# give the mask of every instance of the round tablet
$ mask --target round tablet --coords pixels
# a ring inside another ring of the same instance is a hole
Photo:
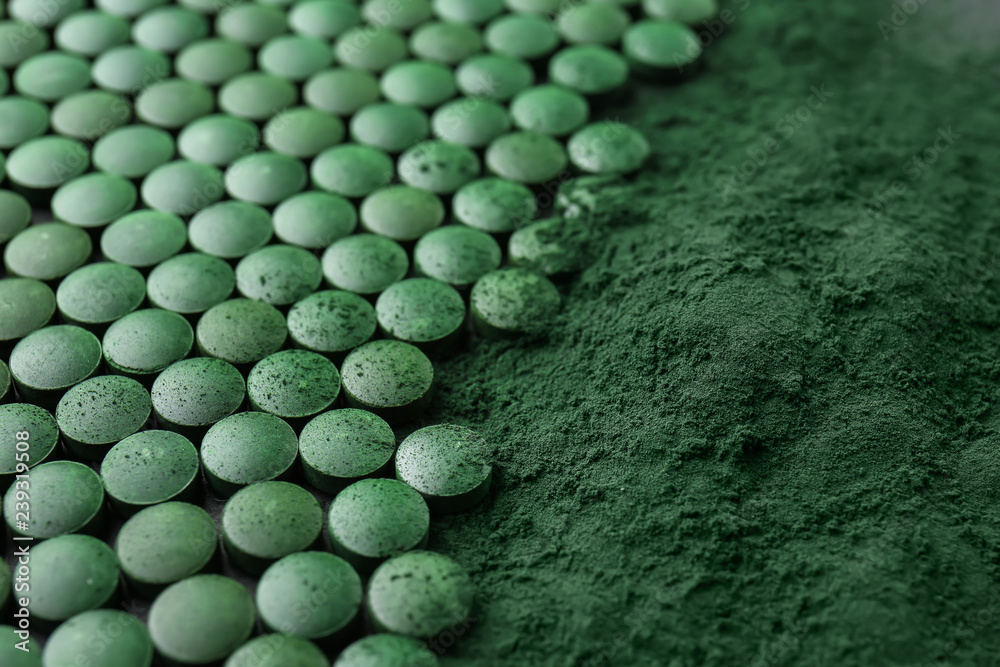
[[[357,4],[348,0],[306,0],[295,3],[288,15],[288,21],[292,30],[299,34],[328,40],[332,40],[345,32],[361,23],[361,16]]]
[[[719,6],[717,0],[643,0],[642,9],[646,16],[650,18],[677,22],[689,25],[696,25],[712,20],[719,12]]]
[[[14,88],[22,95],[49,102],[53,102],[87,88],[91,83],[90,64],[86,59],[56,51],[33,55],[19,64],[13,75]]]
[[[334,46],[334,52],[338,62],[345,66],[375,72],[381,72],[392,65],[405,59],[408,51],[405,38],[397,30],[387,27],[367,25],[349,29],[338,37]]]
[[[298,158],[274,152],[258,152],[239,158],[227,168],[225,178],[226,189],[231,196],[237,199],[263,205],[274,205],[302,190],[307,185],[308,177],[305,165]]]
[[[82,9],[84,5],[84,0],[68,0],[61,2],[56,6],[46,3],[42,0],[11,0],[8,7],[11,17],[40,28],[50,28],[69,15]]]
[[[444,65],[431,62],[414,60],[402,62],[392,66],[383,73],[380,80],[380,86],[383,96],[392,102],[426,109],[436,107],[456,94],[457,89],[452,71]]]
[[[470,97],[501,102],[509,100],[519,92],[533,85],[535,78],[534,72],[530,66],[521,59],[497,54],[486,54],[472,57],[460,65],[456,71],[456,83],[462,93]]]
[[[21,195],[5,190],[0,190],[0,243],[5,243],[27,227],[31,223],[32,211],[31,206]]]
[[[199,211],[191,220],[188,226],[188,234],[191,245],[196,250],[222,258],[239,258],[266,245],[271,238],[273,230],[270,214],[264,209],[254,204],[237,201],[223,201]]]
[[[48,324],[55,311],[55,297],[52,289],[38,280],[25,278],[2,278],[0,282],[0,344],[16,341]]]
[[[566,42],[572,44],[596,44],[611,45],[618,42],[631,22],[628,13],[620,7],[610,3],[585,3],[572,6],[559,14],[556,24],[557,30]]]
[[[293,635],[279,634],[267,634],[252,639],[232,654],[223,667],[329,667],[329,658],[312,642]]]
[[[433,381],[433,367],[427,356],[416,347],[405,342],[390,340],[377,340],[358,347],[346,357],[341,370],[344,393],[348,406],[372,411],[392,425],[415,419],[430,404]]]
[[[385,471],[395,451],[395,437],[389,424],[373,413],[365,410],[347,408],[329,411],[315,417],[303,428],[299,438],[299,447],[305,479],[314,487],[327,493],[336,494],[349,484],[361,478],[378,475]]]
[[[374,309],[368,301],[356,294],[338,290],[315,292],[294,304],[288,313],[288,328],[292,339],[298,346],[336,359],[352,349],[368,341],[375,331],[376,323]]]
[[[567,165],[566,152],[561,144],[547,135],[529,131],[520,131],[501,136],[492,142],[487,149],[485,159],[488,168],[497,175],[508,180],[530,184],[537,184],[557,178],[563,173]]]
[[[437,667],[439,663],[437,657],[424,642],[412,638],[386,633],[380,633],[367,636],[353,643],[341,652],[332,667]]]
[[[169,258],[158,265],[150,272],[147,281],[147,293],[151,304],[156,307],[184,314],[193,314],[200,313],[226,300],[235,288],[235,273],[231,266],[221,259],[201,253],[186,253]]]
[[[55,105],[52,111],[51,122],[53,130],[60,134],[79,139],[94,141],[113,130],[127,124],[132,119],[132,111],[129,105],[119,97],[105,91],[97,90],[90,90],[76,93],[64,98]]]
[[[105,358],[110,372],[135,378],[146,384],[152,382],[157,374],[172,364],[186,357],[193,345],[193,329],[184,317],[174,312],[154,308],[135,311],[112,323],[105,333],[102,345]]]
[[[222,575],[203,574],[190,577],[171,585],[155,599],[150,609],[148,624],[153,643],[160,655],[176,663],[192,665],[210,663],[223,660],[248,639],[253,631],[256,616],[253,599],[243,584]]]
[[[132,45],[122,45],[106,51],[96,58],[91,68],[94,83],[101,88],[114,92],[131,95],[138,95],[151,84],[169,77],[171,70],[169,58],[160,52]]]
[[[370,24],[392,28],[403,31],[409,31],[430,19],[432,15],[430,0],[365,0],[361,8],[362,17]]]
[[[272,563],[285,556],[309,549],[319,538],[322,525],[322,511],[318,502],[312,494],[296,484],[279,481],[267,481],[243,487],[227,500],[222,511],[221,521],[223,541],[231,562],[242,570],[259,575]]]
[[[582,171],[599,174],[620,173],[628,173],[639,169],[650,155],[650,145],[643,135],[637,131],[621,123],[604,122],[589,125],[574,134],[566,145],[571,162]]]
[[[474,27],[466,24],[453,22],[429,22],[418,28],[410,38],[410,49],[416,57],[425,60],[454,66],[483,50],[483,42],[480,32]],[[454,88],[454,77],[450,85]]]
[[[594,233],[581,219],[553,217],[532,224],[514,231],[509,240],[508,255],[510,263],[515,266],[535,271],[547,276],[563,275],[581,270],[585,266],[587,257],[586,248]]]
[[[337,494],[330,506],[328,517],[330,535],[334,553],[345,559],[360,572],[370,573],[384,560],[410,550],[423,548],[427,540],[430,516],[427,504],[418,492],[406,484],[395,480],[370,478],[358,481]]]
[[[411,433],[401,444],[396,455],[396,477],[418,491],[426,501],[430,509],[436,513],[453,513],[467,511],[482,501],[488,492],[492,477],[492,466],[489,462],[489,451],[485,440],[472,430],[458,425],[443,424],[423,428]]]
[[[238,370],[228,362],[208,357],[198,357],[179,361],[171,365],[159,374],[152,386],[151,399],[159,427],[181,433],[199,443],[204,429],[233,414],[242,405],[246,395],[244,379]]]
[[[0,98],[0,149],[11,149],[29,140],[44,135],[48,128],[50,118],[47,106],[37,101],[26,98],[11,96]]]
[[[256,151],[260,143],[260,131],[252,122],[232,116],[220,114],[203,117],[186,126],[178,135],[177,144],[180,154],[188,160],[219,166],[227,166],[240,157]]]
[[[256,594],[256,601],[262,623],[268,629],[287,633],[314,640],[339,639],[357,617],[362,600],[362,584],[359,576],[347,562],[332,554],[319,551],[307,551],[286,556],[269,567],[260,578]],[[307,608],[311,613],[302,613],[304,600]]]
[[[260,69],[274,75],[293,81],[302,81],[330,66],[333,60],[333,53],[327,44],[321,38],[299,35],[279,35],[268,41],[258,52],[257,62]]]
[[[220,200],[225,193],[222,173],[213,166],[185,160],[178,160],[158,166],[144,178],[140,190],[143,202],[150,208],[182,216],[188,216]]]
[[[228,497],[243,487],[258,482],[273,480],[287,471],[295,460],[298,448],[297,438],[291,427],[279,417],[263,412],[243,412],[234,414],[221,420],[211,427],[204,437],[201,447],[202,464],[211,488],[220,496]]]
[[[0,660],[5,667],[42,667],[42,649],[34,638],[30,636],[22,641],[20,633],[25,631],[17,630],[12,626],[0,625]],[[15,646],[24,641],[25,650]],[[9,581],[5,588],[11,589]]]
[[[552,136],[564,136],[581,127],[589,118],[589,106],[585,98],[570,89],[554,85],[543,85],[527,89],[518,94],[511,102],[510,113],[514,123],[518,128]]]
[[[82,612],[100,607],[108,601],[117,589],[119,577],[118,561],[114,553],[102,540],[86,535],[61,535],[31,546],[31,586],[21,594],[28,600],[28,608],[33,618],[54,622],[64,621]],[[33,486],[37,484],[32,473]]]
[[[459,293],[451,286],[443,282],[429,278],[413,278],[394,283],[379,295],[375,308],[380,329],[386,337],[407,342],[428,350],[440,350],[445,345],[452,344],[460,335],[466,314],[464,301]]]
[[[81,267],[64,278],[57,289],[56,295],[57,305],[64,322],[89,327],[107,325],[135,310],[145,300],[146,286],[143,277],[135,268],[113,262],[99,262]]]
[[[479,158],[468,147],[441,141],[427,141],[416,145],[404,152],[399,158],[397,169],[401,179],[410,186],[440,194],[450,194],[478,176],[481,168]]]
[[[347,144],[325,150],[314,159],[311,166],[311,177],[316,186],[345,197],[355,198],[365,196],[390,183],[394,175],[394,165],[392,159],[382,150],[368,146]]]
[[[272,118],[263,129],[264,143],[274,151],[301,158],[310,158],[343,140],[345,132],[343,123],[338,117],[325,112],[305,107],[302,107],[286,111]]]
[[[677,77],[700,60],[703,50],[698,37],[691,29],[681,23],[655,20],[644,20],[632,25],[625,33],[622,40],[622,49],[634,71],[648,77]]]
[[[131,378],[115,375],[107,375],[90,378],[69,389],[58,403],[55,415],[66,444],[72,452],[83,459],[92,460],[101,460],[114,444],[133,434],[145,424],[151,412],[150,393],[138,382]]]
[[[132,179],[142,178],[157,167],[173,159],[175,151],[174,138],[163,129],[142,125],[132,125],[113,130],[100,138],[93,147],[92,159],[95,167],[101,171]]]
[[[198,82],[182,79],[168,79],[154,83],[143,90],[136,100],[135,107],[138,118],[148,124],[169,129],[179,129],[199,118],[211,113],[215,105],[215,96],[208,87]]]
[[[20,63],[34,55],[47,50],[50,44],[49,31],[34,29],[28,24],[18,21],[0,21],[0,67],[13,68]]]
[[[366,295],[377,294],[390,285],[402,279],[408,271],[409,261],[405,250],[396,242],[389,238],[370,234],[358,234],[345,237],[332,244],[325,252],[322,258],[323,273],[329,283],[336,288]]]
[[[128,18],[134,17],[164,4],[169,0],[96,0],[95,5],[105,12]]]
[[[76,326],[60,325],[41,328],[21,339],[11,353],[9,363],[12,376],[22,399],[45,407],[54,406],[64,391],[93,375],[101,361],[101,344],[93,334]]]
[[[223,85],[218,94],[218,104],[220,109],[231,115],[255,121],[265,121],[280,111],[293,105],[298,97],[298,90],[294,84],[278,76],[262,72],[248,72],[232,78]]]
[[[421,110],[409,105],[393,103],[377,103],[362,108],[352,118],[350,124],[350,134],[354,141],[381,149],[390,153],[400,153],[429,135],[429,121],[427,115]]]
[[[143,268],[156,265],[177,254],[186,245],[187,229],[183,221],[175,215],[158,211],[143,210],[128,214],[120,218],[104,229],[101,238],[101,251],[106,259],[126,265]]]
[[[147,628],[143,622],[131,614],[119,610],[101,609],[83,612],[60,625],[47,640],[43,655],[43,664],[49,667],[62,667],[75,664],[85,664],[91,667],[119,667],[126,664],[132,667],[151,667],[154,650]]]
[[[504,0],[433,0],[433,10],[436,15],[443,20],[477,25],[485,23],[499,15],[504,11]]]
[[[617,52],[606,47],[597,45],[586,45],[566,48],[555,54],[549,64],[549,79],[554,83],[575,91],[583,95],[594,96],[607,95],[622,88],[628,80],[629,68],[627,61]]]
[[[104,226],[130,212],[136,204],[137,194],[135,186],[128,180],[117,175],[102,173],[94,173],[81,176],[62,185],[55,192],[51,201],[52,214],[59,220],[78,227],[91,228]]]
[[[14,535],[19,535],[40,539],[46,539],[83,530],[91,531],[100,523],[104,498],[104,491],[99,475],[88,466],[77,462],[60,460],[42,464],[32,469],[30,475],[30,516],[18,515],[17,485],[11,486],[4,497],[4,516]]]
[[[216,33],[220,36],[246,45],[252,48],[260,46],[272,38],[287,30],[286,14],[279,8],[262,3],[251,2],[235,4],[227,7],[217,15],[215,27]]]
[[[277,206],[273,213],[274,232],[279,239],[288,244],[315,249],[325,248],[335,241],[353,232],[357,224],[357,212],[352,204],[344,198],[337,195],[314,191],[309,191],[287,199]]]
[[[244,297],[279,306],[288,305],[305,297],[317,288],[322,280],[322,272],[320,262],[313,253],[298,247],[286,245],[272,245],[250,253],[240,261],[236,268],[237,288]]]
[[[250,70],[253,64],[253,58],[247,46],[235,41],[224,39],[206,39],[189,44],[176,57],[174,63],[177,74],[182,77],[209,86],[218,86],[238,75]]]
[[[285,317],[273,306],[264,302],[247,299],[233,299],[214,306],[203,314],[197,325],[196,336],[199,349],[206,355],[222,359],[238,366],[252,364],[277,351],[283,346],[287,335]]]
[[[371,74],[363,70],[338,68],[317,73],[308,80],[303,89],[303,98],[308,105],[316,109],[341,116],[349,116],[365,106],[373,103],[379,99],[380,94],[378,80]],[[311,4],[328,0],[312,0]]]
[[[484,99],[469,97],[464,97],[441,106],[432,116],[431,123],[433,134],[444,141],[471,147],[478,148],[488,145],[491,141],[510,130],[511,123],[507,110],[497,103]]]
[[[73,139],[54,136],[43,136],[28,141],[18,146],[8,155],[6,167],[7,175],[11,182],[25,189],[43,191],[53,189],[85,172],[89,166],[89,152],[83,144]]]
[[[149,11],[138,17],[132,27],[132,37],[135,43],[146,48],[167,53],[175,53],[188,45],[206,37],[209,31],[208,20],[203,14],[180,6],[167,6]]]
[[[185,437],[174,432],[161,430],[149,430],[136,433],[118,442],[104,457],[100,471],[106,492],[113,506],[127,517],[148,506],[196,495],[196,481],[199,471],[199,457],[194,445]]]
[[[0,406],[0,432],[11,434],[0,445],[0,483],[4,476],[22,472],[17,464],[21,463],[28,468],[32,468],[44,462],[58,445],[59,435],[57,423],[49,411],[37,406],[25,403],[8,403]],[[18,443],[27,443],[27,447],[19,447]],[[25,433],[29,435],[25,438],[16,437]]]
[[[368,231],[399,241],[414,241],[427,232],[441,225],[444,219],[445,211],[444,206],[439,198],[431,192],[406,185],[398,185],[381,189],[366,197],[360,208],[360,218],[362,226]]]
[[[524,334],[540,333],[551,323],[559,308],[561,299],[554,285],[544,276],[528,270],[515,268],[497,270],[483,276],[472,288],[470,308],[474,322],[480,335],[489,338],[515,337]]]
[[[483,275],[500,267],[502,254],[499,244],[487,233],[476,229],[458,225],[449,225],[429,232],[418,241],[413,252],[414,268],[418,274],[461,288],[470,286]]]
[[[429,551],[413,550],[390,559],[376,569],[368,584],[367,605],[375,630],[425,639],[433,637],[467,618],[472,610],[474,590],[470,577],[460,565],[445,555]]]
[[[559,11],[562,4],[562,0],[506,0],[506,6],[510,11],[520,13],[531,13],[547,15],[551,15],[555,14]]]
[[[270,413],[283,418],[293,425],[304,425],[306,420],[329,408],[340,394],[340,376],[332,362],[320,354],[306,350],[286,350],[265,357],[254,366],[247,378],[247,392],[252,407],[256,410]]]
[[[535,197],[529,188],[521,184],[499,178],[484,178],[472,182],[462,187],[455,195],[452,203],[453,213],[459,222],[482,231],[495,234],[509,232],[534,218],[538,208]]]
[[[530,14],[508,14],[491,21],[484,34],[486,46],[493,52],[513,58],[517,58],[530,61],[543,58],[553,52],[558,46],[560,39],[559,35],[552,23],[544,17]]]

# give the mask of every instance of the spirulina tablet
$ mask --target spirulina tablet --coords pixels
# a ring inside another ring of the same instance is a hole
[[[5,478],[18,472],[18,463],[22,463],[31,468],[43,463],[55,449],[59,442],[59,433],[57,423],[50,412],[40,407],[26,403],[8,403],[0,406],[0,432],[9,434],[0,445],[0,486],[5,486]],[[27,449],[17,448],[18,442],[27,442]],[[25,432],[29,434],[27,438],[19,439],[16,434]]]
[[[41,328],[21,339],[11,353],[9,364],[11,373],[22,400],[52,409],[66,390],[94,374],[101,361],[101,346],[97,338],[91,333],[76,326],[60,325]]]
[[[219,166],[226,166],[243,156],[256,151],[260,143],[260,131],[251,121],[223,114],[217,114],[204,117],[194,121],[185,127],[178,136],[177,144],[180,154],[188,160]]]
[[[314,640],[337,640],[348,632],[360,609],[362,594],[362,584],[359,576],[347,562],[335,555],[319,551],[307,551],[286,556],[269,567],[261,577],[257,587],[256,600],[262,623],[266,628]],[[316,600],[316,604],[310,604],[311,614],[300,613],[304,600]]]
[[[18,146],[8,155],[6,168],[8,177],[13,184],[29,192],[37,191],[44,192],[55,188],[85,172],[89,166],[89,152],[83,144],[73,139],[54,136],[43,136],[28,141]]]
[[[50,44],[49,32],[36,29],[27,23],[18,21],[0,21],[0,67],[13,68],[25,60],[48,49]]]
[[[623,36],[622,49],[633,70],[642,75],[652,78],[676,78],[691,70],[699,62],[703,50],[698,37],[691,29],[681,23],[670,21],[644,20],[632,25]]]
[[[23,641],[18,633],[23,632],[7,625],[0,625],[0,661],[6,667],[42,667],[42,649],[34,638],[30,637]],[[15,646],[24,641],[25,650]],[[9,581],[6,588],[10,588]]]
[[[336,288],[365,295],[377,294],[406,275],[409,267],[409,260],[405,250],[396,242],[389,238],[371,234],[359,234],[346,237],[332,244],[325,252],[322,258],[322,268],[327,281]]]
[[[224,84],[218,94],[218,104],[220,109],[229,114],[254,121],[265,121],[278,112],[293,105],[298,97],[298,90],[293,83],[275,75],[262,72],[248,72],[235,77]]]
[[[444,219],[445,210],[441,201],[434,193],[407,185],[398,185],[381,189],[366,197],[360,208],[360,218],[362,226],[368,231],[399,241],[414,241],[427,232],[441,225]]]
[[[529,14],[509,14],[495,19],[486,27],[485,42],[489,50],[499,54],[528,61],[541,59],[550,54],[558,47],[560,40],[559,34],[550,21],[541,16]]]
[[[352,351],[344,361],[341,371],[344,393],[348,406],[372,411],[392,425],[411,420],[420,415],[430,403],[433,383],[433,367],[427,356],[416,347],[408,343],[391,340],[377,340],[365,344]]]
[[[314,293],[295,303],[288,313],[288,328],[292,339],[296,345],[325,355],[337,360],[352,349],[368,341],[376,330],[376,319],[373,306],[365,299],[354,293],[338,290],[329,290]]]
[[[183,316],[170,311],[153,308],[135,311],[112,323],[105,333],[102,346],[105,358],[110,372],[131,377],[145,384],[151,383],[157,374],[172,364],[186,357],[193,345],[193,330],[190,324]]]
[[[361,16],[357,4],[348,0],[305,0],[294,5],[288,15],[288,21],[292,30],[299,34],[323,39],[331,40],[360,24]]]
[[[441,350],[444,345],[452,344],[461,332],[466,313],[463,299],[455,289],[446,283],[428,278],[412,278],[390,285],[378,298],[375,308],[380,329],[386,337],[407,342],[428,350]]]
[[[418,274],[441,281],[455,287],[468,287],[486,273],[499,268],[502,258],[500,245],[487,233],[476,229],[459,225],[449,225],[432,231],[422,237],[417,243],[413,252],[414,268]]]
[[[205,435],[201,445],[202,464],[211,488],[220,496],[228,497],[243,487],[258,482],[273,480],[287,471],[295,460],[298,448],[297,438],[291,427],[279,417],[264,412],[242,412],[224,418],[211,427]]]
[[[315,417],[302,429],[299,439],[299,446],[304,476],[312,486],[327,493],[336,494],[357,479],[385,473],[396,447],[394,434],[389,424],[373,413],[366,410],[348,408],[329,411]]]
[[[457,563],[445,555],[429,551],[413,550],[390,559],[377,568],[369,581],[366,601],[373,625],[377,631],[388,632],[418,638],[430,638],[467,618],[471,613],[474,594],[473,584],[467,572]]]
[[[144,89],[137,99],[135,105],[137,116],[147,124],[170,129],[178,129],[212,112],[215,101],[212,91],[207,87],[197,82],[183,79],[168,79],[155,83]]]
[[[177,254],[186,245],[187,229],[182,220],[175,215],[158,211],[143,210],[131,213],[120,218],[104,229],[100,242],[102,254],[109,260],[134,267],[143,268],[156,265]]]
[[[308,105],[322,111],[341,116],[349,116],[365,106],[373,103],[379,99],[380,93],[378,81],[372,74],[363,70],[338,68],[323,71],[312,76],[306,83],[303,89],[303,98]],[[326,0],[313,0],[321,3]]]
[[[43,539],[80,531],[92,531],[101,523],[104,500],[104,491],[100,477],[89,466],[71,461],[51,461],[31,469],[30,490],[31,504],[29,517],[18,516],[16,506],[18,502],[15,485],[9,489],[4,498],[4,516],[14,534]]]
[[[216,305],[203,314],[196,327],[196,337],[199,349],[206,355],[222,359],[238,366],[252,364],[277,351],[283,346],[287,333],[285,318],[273,305],[260,301],[245,299],[233,299]]]
[[[102,609],[83,612],[60,625],[47,641],[43,654],[43,667],[63,667],[76,664],[85,664],[91,667],[148,667],[152,665],[154,650],[147,628],[141,620],[123,611]]]
[[[53,102],[86,88],[91,84],[90,62],[77,56],[52,51],[35,55],[19,64],[13,75],[14,88],[22,95],[49,102]]]
[[[587,96],[601,96],[611,94],[619,90],[626,84],[629,74],[629,65],[619,52],[597,45],[585,45],[566,48],[555,54],[549,64],[549,77],[552,82]]]
[[[264,142],[271,150],[300,158],[311,158],[328,148],[340,143],[344,137],[345,131],[343,123],[338,117],[325,112],[305,107],[301,107],[283,112],[277,115],[268,122],[263,131]]]
[[[0,190],[0,243],[5,243],[26,228],[31,223],[32,211],[31,206],[21,195],[5,190]]]
[[[566,135],[581,127],[589,118],[589,106],[585,98],[570,89],[550,84],[530,88],[518,94],[511,102],[510,111],[514,124],[521,129],[558,137]]]
[[[585,265],[587,245],[591,240],[593,232],[583,221],[577,218],[552,217],[532,224],[514,231],[509,240],[508,253],[510,263],[515,266],[532,270],[547,276],[565,275],[582,269]]]
[[[392,28],[375,25],[365,25],[349,29],[340,35],[335,42],[334,51],[337,60],[344,66],[375,72],[381,72],[392,65],[405,59],[408,51],[406,41],[400,32]]]
[[[55,296],[50,287],[35,279],[13,277],[0,279],[0,348],[6,348],[8,344],[14,342],[43,327],[49,323],[56,309]]]
[[[160,308],[184,314],[197,314],[225,301],[230,295],[235,287],[235,273],[231,266],[222,259],[201,253],[188,253],[172,257],[158,265],[150,272],[147,281],[147,293],[151,304]]]
[[[190,665],[210,664],[225,659],[251,636],[255,621],[254,600],[243,584],[224,576],[209,574],[191,576],[172,585],[155,599],[150,610],[148,624],[153,643],[158,653],[173,664]]]
[[[476,180],[464,186],[456,192],[452,204],[454,215],[459,222],[482,231],[494,234],[509,232],[533,219],[537,212],[537,203],[533,194],[525,185],[508,180],[492,177]]]
[[[559,10],[563,0],[505,0],[505,4],[510,11],[520,13],[548,15],[555,15]]]
[[[238,201],[223,201],[201,210],[191,220],[188,226],[188,234],[191,245],[195,250],[223,258],[239,258],[266,245],[271,238],[273,230],[270,213],[257,205]]]
[[[499,15],[504,11],[504,0],[433,0],[433,10],[436,15],[443,20],[477,25],[485,23]]]
[[[555,26],[564,40],[571,44],[594,44],[611,45],[619,42],[623,34],[631,22],[629,15],[624,9],[613,4],[603,3],[586,3],[575,5],[560,13]]]
[[[427,504],[418,492],[406,484],[395,480],[371,478],[355,482],[339,493],[330,506],[328,516],[329,530],[334,553],[345,559],[361,573],[370,573],[384,560],[410,550],[423,548],[427,540],[430,516]]]
[[[215,29],[217,34],[228,39],[241,43],[253,48],[262,45],[272,38],[285,32],[287,28],[286,14],[278,8],[262,3],[251,2],[232,5],[220,12],[216,18]]]
[[[82,176],[64,184],[55,191],[51,201],[51,208],[55,217],[59,220],[78,227],[91,228],[104,226],[128,213],[134,208],[137,198],[136,188],[131,182],[120,176],[103,173],[94,173]]]
[[[41,28],[50,28],[58,24],[61,20],[84,7],[84,0],[67,0],[54,6],[41,0],[11,0],[8,7],[11,17]]]
[[[101,88],[122,94],[137,95],[146,87],[169,76],[171,71],[169,57],[156,51],[133,45],[123,45],[104,52],[94,61],[91,70],[94,82]]]
[[[515,268],[497,270],[483,276],[472,288],[470,308],[474,322],[480,335],[489,338],[509,338],[543,331],[556,315],[561,301],[560,296],[554,285],[544,276],[529,270]]]
[[[673,21],[690,25],[697,25],[712,20],[719,12],[719,6],[717,0],[643,0],[642,5],[643,11],[648,18]]]
[[[283,418],[294,426],[303,426],[307,420],[330,407],[340,393],[340,375],[331,361],[318,353],[306,350],[286,350],[272,354],[258,362],[249,373],[247,380],[247,391],[251,406],[256,410],[270,413]]]
[[[176,57],[174,63],[177,74],[186,79],[210,86],[218,86],[238,75],[250,70],[253,64],[253,59],[248,47],[238,42],[225,39],[206,39],[189,44]]]
[[[104,457],[100,471],[106,492],[113,506],[124,516],[130,516],[145,507],[169,501],[196,497],[196,481],[199,471],[199,457],[194,445],[185,437],[174,432],[161,430],[149,430],[136,433],[118,442]]]
[[[168,0],[96,0],[95,3],[97,7],[109,13],[128,18],[135,17],[155,8],[166,4]]]
[[[146,422],[151,412],[150,393],[136,380],[124,376],[106,375],[86,380],[68,390],[59,402],[55,415],[66,444],[72,452],[81,458],[89,460],[101,460],[114,444],[137,432]]]
[[[489,100],[470,97],[465,97],[445,104],[436,110],[431,119],[433,135],[445,141],[475,148],[479,148],[487,145],[496,138],[508,132],[512,124],[506,109],[502,106]]]
[[[450,65],[455,65],[482,51],[483,41],[480,32],[472,26],[466,24],[453,22],[429,22],[418,28],[410,38],[410,49],[416,57],[428,61]],[[452,78],[452,88],[454,83]]]
[[[199,443],[206,428],[231,415],[243,404],[246,395],[244,378],[231,363],[208,357],[197,357],[176,362],[160,373],[153,384],[151,392],[152,405],[160,428],[173,430]]]
[[[576,132],[566,144],[570,159],[574,165],[583,171],[596,174],[627,173],[638,170],[650,155],[650,145],[643,135],[632,128],[621,123],[611,122],[593,123]]]
[[[305,297],[317,288],[322,280],[322,272],[320,262],[314,254],[302,248],[280,244],[266,247],[249,254],[240,261],[236,268],[237,288],[244,297],[279,306],[288,305]]]
[[[89,257],[92,250],[92,242],[85,230],[58,222],[29,226],[20,232],[6,244],[4,257],[7,270],[14,275],[48,281],[59,279],[83,265]]]
[[[437,667],[439,663],[436,656],[424,642],[408,637],[384,633],[380,633],[367,636],[353,643],[341,652],[332,667]]]
[[[397,170],[402,181],[410,186],[438,194],[451,194],[478,176],[482,167],[478,157],[469,147],[443,141],[427,141],[417,144],[404,152],[398,160]]]
[[[235,651],[227,660],[224,667],[329,667],[329,660],[317,646],[308,640],[293,635],[281,634],[267,634],[251,640]]]
[[[101,171],[131,179],[141,178],[157,167],[171,160],[174,156],[175,147],[173,137],[163,129],[142,125],[132,125],[113,130],[101,137],[94,146],[92,156],[95,168]]]
[[[312,494],[296,484],[279,481],[266,481],[244,487],[228,499],[223,509],[221,519],[223,543],[231,562],[242,570],[256,574],[262,573],[269,565],[287,555],[309,549],[319,538],[322,526],[322,512],[319,504]]]
[[[269,40],[259,51],[257,61],[261,70],[293,81],[302,81],[330,66],[333,60],[333,54],[328,44],[319,38],[300,35],[280,35]]]
[[[380,80],[380,88],[385,98],[397,104],[404,104],[424,109],[436,107],[456,94],[457,90],[453,72],[445,65],[424,61],[406,61],[392,66],[383,73]]]
[[[335,241],[353,232],[357,224],[357,212],[352,204],[344,198],[337,195],[321,192],[311,191],[296,195],[287,199],[277,206],[273,213],[274,234],[282,241],[289,244],[314,249],[325,248]]]
[[[563,173],[567,165],[567,157],[563,146],[550,136],[530,131],[520,131],[501,136],[492,142],[487,149],[485,159],[487,167],[495,174],[505,179],[528,184],[539,184],[556,178]]]
[[[89,57],[94,57],[109,49],[129,41],[129,23],[121,17],[98,10],[85,10],[69,15],[59,23],[54,32],[54,41],[59,48],[74,54]]]
[[[134,268],[113,262],[99,262],[81,267],[64,278],[56,291],[57,306],[64,322],[92,328],[97,328],[115,321],[136,309],[145,300],[146,286],[142,275]]]
[[[225,193],[222,173],[213,166],[185,160],[177,160],[159,166],[147,175],[143,180],[140,191],[143,202],[150,208],[182,216],[188,216],[220,200]]]
[[[533,85],[535,78],[534,72],[530,66],[519,58],[496,54],[486,54],[472,57],[460,65],[456,71],[456,83],[461,92],[470,97],[492,100],[500,102],[507,101],[519,92]]]
[[[113,551],[103,541],[88,535],[60,535],[33,546],[31,550],[31,585],[24,595],[28,600],[28,608],[32,616],[38,619],[55,622],[63,621],[83,612],[100,607],[106,603],[116,591],[119,579],[118,561]]]
[[[392,159],[382,150],[368,146],[349,144],[326,149],[313,160],[311,167],[311,178],[317,187],[345,197],[354,198],[363,197],[387,185],[394,177],[394,165]]]
[[[467,511],[482,501],[488,492],[492,478],[492,466],[489,462],[489,451],[485,440],[472,430],[458,425],[442,424],[420,429],[412,433],[401,443],[395,457],[396,478],[409,485],[421,494],[433,513],[453,513]]]
[[[175,53],[188,45],[206,37],[209,31],[208,19],[202,14],[180,6],[168,6],[148,11],[136,20],[132,28],[132,37],[134,42],[143,47],[167,53]]]
[[[350,124],[350,134],[354,141],[381,149],[390,153],[400,153],[429,135],[429,120],[424,112],[410,105],[393,103],[377,103],[362,108],[352,118]]]
[[[38,101],[16,96],[7,96],[0,99],[0,149],[11,149],[25,142],[45,134],[49,126],[50,118],[48,107]]]
[[[237,199],[263,205],[274,205],[302,190],[308,182],[308,175],[305,165],[295,157],[274,152],[260,152],[247,155],[238,159],[227,168],[225,178],[226,189],[231,196]]]
[[[370,24],[388,27],[403,31],[409,31],[429,20],[433,14],[429,0],[365,0],[361,9],[362,17]]]

